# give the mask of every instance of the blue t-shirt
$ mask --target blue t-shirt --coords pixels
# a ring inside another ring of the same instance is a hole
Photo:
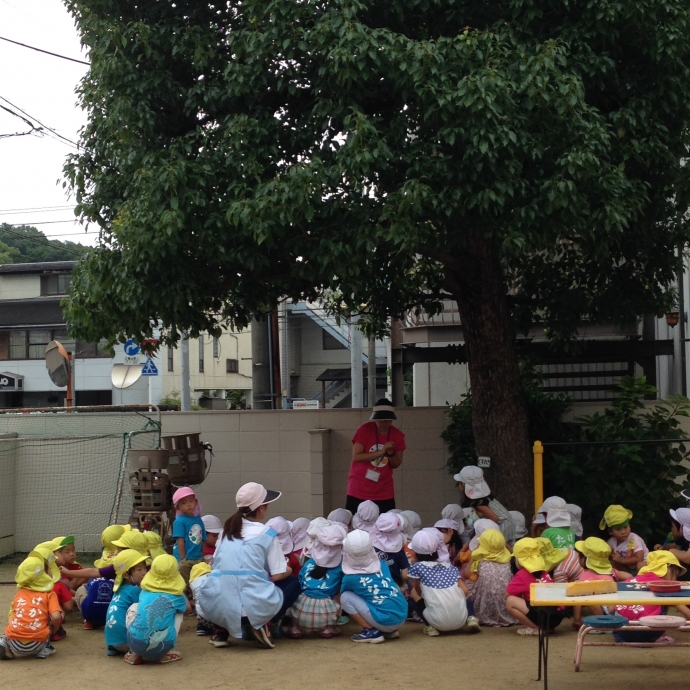
[[[342,579],[341,592],[351,591],[363,599],[369,607],[371,616],[377,624],[388,626],[397,626],[403,624],[408,614],[408,605],[401,591],[392,579],[388,565],[381,560],[381,572],[372,574],[345,574]]]
[[[146,660],[156,661],[175,647],[177,636],[175,625],[175,613],[184,614],[188,603],[184,596],[165,593],[142,590],[140,594],[137,614],[135,618],[127,632],[127,642],[134,653],[140,655]]]
[[[307,596],[314,599],[322,599],[331,598],[338,594],[343,575],[341,564],[329,569],[322,579],[315,579],[310,576],[311,571],[317,566],[313,559],[309,559],[300,569],[299,578],[301,588],[303,593]]]
[[[403,548],[398,552],[386,552],[375,548],[375,552],[380,560],[388,565],[392,578],[398,585],[402,585],[402,570],[409,569],[409,561]]]
[[[202,556],[202,543],[207,537],[203,522],[200,516],[193,516],[179,515],[174,521],[172,535],[174,539],[183,538],[185,541],[185,560],[201,560]],[[180,560],[179,552],[177,543],[175,543],[173,550],[173,554],[178,561]]]
[[[105,640],[107,646],[114,646],[127,644],[127,639],[126,616],[128,608],[134,603],[138,603],[141,591],[140,587],[132,584],[122,583],[117,592],[114,592],[107,614],[105,625]]]
[[[112,598],[114,581],[103,578],[93,578],[86,583],[87,596],[82,602],[80,608],[81,613],[84,619],[95,625],[101,625],[105,623],[108,608]]]

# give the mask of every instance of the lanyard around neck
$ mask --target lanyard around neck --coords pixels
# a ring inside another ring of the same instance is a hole
[[[379,442],[378,430],[375,424],[375,442],[378,450]],[[391,431],[392,427],[389,427],[387,438],[387,442],[391,441],[390,440]]]

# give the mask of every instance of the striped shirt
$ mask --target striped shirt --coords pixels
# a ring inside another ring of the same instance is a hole
[[[580,564],[579,559],[579,553],[573,549],[569,549],[569,553],[567,557],[557,565],[551,573],[552,578],[555,583],[576,582],[584,570]]]

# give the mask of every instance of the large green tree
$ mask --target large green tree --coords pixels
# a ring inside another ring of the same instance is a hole
[[[661,312],[671,303],[675,248],[685,240],[684,211],[690,94],[689,6],[687,0],[303,0],[132,2],[128,0],[66,0],[90,53],[91,67],[79,90],[89,120],[81,136],[82,149],[65,167],[83,218],[102,227],[101,245],[76,271],[68,312],[72,330],[86,340],[117,334],[148,336],[157,321],[173,342],[179,330],[214,330],[229,322],[241,326],[283,297],[315,297],[326,292],[335,303],[369,312],[376,321],[419,304],[434,309],[440,295],[451,295],[459,305],[473,391],[473,425],[478,453],[493,456],[493,488],[507,501],[527,510],[531,488],[527,421],[520,392],[514,334],[540,320],[554,338],[570,338],[580,319],[627,320],[646,312]]]
[[[33,226],[21,225],[17,226],[5,223],[0,223],[0,243],[9,247],[12,260],[5,263],[24,263],[54,261],[76,261],[85,255],[89,248],[83,245],[69,241],[51,240],[42,232]]]

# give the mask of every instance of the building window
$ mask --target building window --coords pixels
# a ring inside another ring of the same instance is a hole
[[[67,274],[50,274],[41,276],[41,295],[45,296],[67,294],[72,278],[71,272]]]
[[[172,347],[168,347],[167,350],[167,368],[168,372],[172,372],[174,371],[174,367],[173,362],[174,351]]]
[[[338,350],[347,349],[346,346],[341,343],[335,337],[323,330],[322,333],[323,340],[322,341],[323,350]]]
[[[29,330],[15,330],[0,332],[0,360],[30,360],[44,359],[46,346],[53,340],[57,340],[64,346],[66,351],[72,354],[76,358],[112,358],[114,353],[105,340],[95,343],[89,343],[85,341],[75,341],[67,335],[64,329],[33,329]]]
[[[199,360],[199,367],[198,369],[199,373],[204,373],[204,345],[203,336],[198,338]]]
[[[215,337],[213,339],[213,358],[217,360],[220,356],[220,349],[219,338]]]
[[[238,359],[226,359],[226,373],[238,373]]]

